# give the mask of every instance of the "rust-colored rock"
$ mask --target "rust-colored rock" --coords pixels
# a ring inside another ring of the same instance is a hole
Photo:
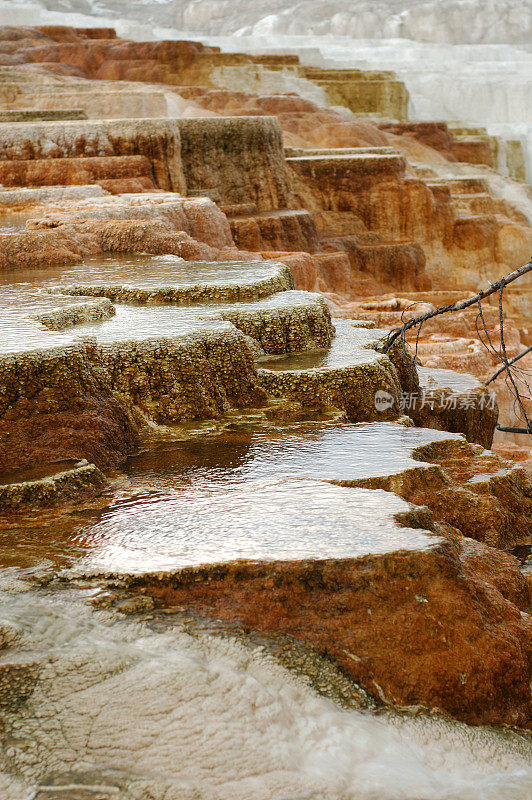
[[[377,699],[400,706],[423,706],[443,710],[458,719],[475,724],[505,724],[525,726],[530,724],[531,617],[519,611],[528,605],[528,591],[515,559],[468,540],[450,539],[425,550],[339,561],[276,562],[268,564],[241,563],[189,571],[157,580],[144,579],[134,582],[166,605],[178,605],[203,614],[233,621],[260,631],[282,631],[312,644],[321,653],[328,656]]]
[[[417,449],[414,454],[416,459],[438,465],[435,469],[414,468],[395,475],[351,481],[349,485],[392,491],[416,505],[429,507],[436,520],[448,523],[466,536],[493,547],[509,550],[519,544],[525,544],[529,541],[532,515],[532,484],[526,472],[489,452],[463,441],[449,441],[434,443]]]
[[[2,385],[6,387],[0,408],[0,467],[5,470],[21,468],[70,459],[84,459],[101,467],[115,466],[138,446],[136,425],[126,407],[113,396],[108,380],[96,366],[89,346],[80,345],[75,353],[58,353],[45,356],[38,368],[29,358],[13,359],[2,366]],[[19,386],[24,386],[24,394],[16,390]],[[34,375],[29,381],[25,373]]]
[[[0,161],[0,183],[6,186],[42,186],[65,185],[83,185],[98,183],[105,188],[109,181],[117,181],[127,179],[137,179],[142,182],[142,190],[153,190],[157,188],[155,184],[151,164],[145,156],[118,156],[111,157],[65,158]]]

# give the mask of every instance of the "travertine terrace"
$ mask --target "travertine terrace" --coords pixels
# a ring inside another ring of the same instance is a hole
[[[0,513],[7,542],[16,542],[5,563],[17,576],[19,593],[61,604],[69,592],[77,614],[109,625],[126,611],[155,626],[184,617],[224,628],[308,647],[314,663],[329,664],[370,707],[441,714],[468,724],[530,728],[531,623],[529,586],[516,556],[528,553],[532,520],[529,450],[495,433],[499,411],[507,425],[516,422],[503,381],[484,385],[499,362],[478,341],[474,311],[429,322],[417,344],[417,358],[398,343],[386,351],[386,335],[406,316],[465,297],[528,260],[532,251],[532,229],[524,211],[496,194],[494,181],[524,187],[524,158],[517,146],[506,151],[510,178],[498,176],[499,142],[478,128],[407,120],[407,89],[392,71],[335,70],[304,66],[296,55],[245,55],[186,41],[135,42],[119,39],[112,28],[3,27],[0,37]],[[16,630],[17,601],[7,602],[13,616],[1,629],[2,780],[41,799],[193,797],[172,777],[169,750],[156,749],[154,778],[141,757],[143,732],[128,744],[108,733],[93,742],[102,714],[86,720],[69,658],[90,675],[89,707],[116,690],[117,703],[134,704],[130,663],[120,662],[124,689],[109,689],[113,667],[75,650],[62,661],[49,653],[37,626]],[[508,356],[531,344],[529,276],[505,294]],[[487,326],[496,335],[500,312],[495,304],[484,312]],[[152,724],[164,727],[167,708],[155,707]],[[286,798],[281,777],[268,796]],[[113,747],[121,752],[123,774],[113,766]],[[302,92],[286,92],[287,75]]]

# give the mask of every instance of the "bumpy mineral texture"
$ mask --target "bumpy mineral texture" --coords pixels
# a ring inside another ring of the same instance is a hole
[[[1,358],[0,369],[3,389],[0,405],[0,463],[3,469],[18,468],[68,459],[86,459],[104,468],[117,464],[137,446],[136,426],[127,410],[113,395],[108,376],[103,372],[93,346],[79,343],[65,350],[40,351]]]
[[[310,642],[322,653],[330,657],[371,694],[387,704],[436,707],[468,723],[526,725],[531,722],[528,680],[531,656],[531,618],[519,611],[528,605],[528,591],[514,559],[466,539],[460,540],[443,540],[426,550],[350,560],[307,561],[261,564],[245,562],[184,572],[175,576],[131,581],[167,605],[176,605],[264,631],[281,631]]]
[[[166,425],[249,426],[252,418],[280,433],[282,418],[360,421],[402,420],[399,439],[413,425],[464,433],[419,446],[407,468],[377,469],[361,478],[325,478],[341,492],[394,493],[413,505],[395,518],[427,539],[417,548],[356,557],[239,561],[137,576],[96,576],[136,611],[160,605],[181,608],[260,631],[288,634],[315,647],[382,704],[436,709],[473,724],[530,726],[531,623],[529,590],[515,558],[501,551],[525,552],[530,540],[532,488],[525,469],[531,452],[511,442],[497,442],[512,463],[489,451],[498,417],[517,422],[503,376],[494,384],[498,397],[488,404],[485,385],[501,358],[478,342],[476,310],[430,321],[409,344],[416,347],[416,360],[399,345],[384,353],[386,333],[408,317],[456,301],[528,260],[532,248],[532,232],[522,185],[508,178],[525,178],[521,143],[505,145],[480,128],[407,120],[408,92],[392,72],[303,66],[297,56],[228,53],[190,41],[136,42],[120,39],[112,29],[6,28],[0,32],[0,266],[3,282],[0,360],[0,512],[9,516],[72,503],[101,491],[113,469]],[[530,280],[506,291],[504,329],[510,358],[530,344]],[[0,702],[12,713],[31,694],[39,667],[31,661],[2,668]],[[498,306],[485,305],[485,330],[498,341],[501,325]],[[116,275],[102,279],[94,265],[113,256]],[[158,257],[174,256],[161,280],[155,280]],[[16,643],[17,633],[0,630],[0,648]],[[139,272],[124,278],[121,267],[130,256]],[[352,522],[355,533],[364,526],[356,510]]]
[[[0,512],[5,513],[22,511],[31,508],[55,505],[72,499],[77,503],[81,499],[101,490],[106,483],[105,475],[93,464],[89,464],[84,460],[70,469],[63,470],[41,479],[29,480],[4,485],[0,485]],[[51,464],[50,469],[61,469],[61,464]]]
[[[252,118],[234,119],[182,119],[178,121],[180,134],[183,169],[188,191],[209,195],[214,191],[224,204],[255,203],[259,209],[273,209],[286,207],[289,191],[289,177],[284,158],[281,129],[276,120],[269,118]]]
[[[155,120],[108,120],[104,122],[82,121],[67,121],[28,123],[0,123],[0,137],[2,141],[2,152],[0,157],[2,161],[32,161],[45,159],[60,160],[72,158],[89,158],[127,156],[143,156],[146,160],[143,164],[144,174],[150,174],[146,161],[150,164],[158,188],[180,192],[184,190],[185,184],[181,162],[179,128],[176,122],[168,119]],[[54,163],[50,166],[52,171],[60,166]]]

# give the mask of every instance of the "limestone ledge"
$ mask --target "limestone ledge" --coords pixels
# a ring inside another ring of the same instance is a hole
[[[131,190],[134,186],[138,191],[155,190],[151,164],[145,155],[138,155],[58,158],[54,159],[35,159],[0,161],[0,184],[7,186],[32,186],[83,185],[96,183],[113,192]]]
[[[262,386],[271,394],[277,397],[287,397],[308,407],[320,408],[332,406],[344,410],[349,420],[359,420],[397,418],[402,389],[398,372],[388,356],[375,351],[380,341],[373,331],[353,327],[341,321],[335,321],[336,336],[329,351],[313,354],[299,354],[291,358],[276,360],[259,360],[257,372]],[[382,409],[377,407],[376,400],[378,393],[383,393],[386,401]]]
[[[471,724],[505,724],[526,726],[529,712],[528,677],[530,617],[518,610],[526,605],[525,585],[514,558],[484,548],[470,540],[434,536],[431,547],[344,559],[333,558],[274,561],[241,561],[139,575],[92,575],[89,579],[115,593],[127,592],[131,608],[138,610],[162,606],[238,623],[253,630],[288,634],[310,644],[329,658],[383,705],[439,710]],[[406,524],[441,532],[420,508],[404,516]],[[65,574],[56,579],[59,584],[79,580],[87,586],[87,578]]]
[[[325,148],[307,148],[285,147],[285,154],[287,158],[301,157],[324,156],[332,157],[335,156],[361,156],[373,154],[374,155],[401,155],[399,151],[392,147],[386,146],[369,146],[365,147],[347,147]]]
[[[70,384],[80,376],[76,375],[78,366],[86,366],[95,352],[95,342],[79,341],[58,347],[33,347],[21,352],[7,353],[0,356],[0,414],[4,414],[16,402],[30,393],[37,393],[48,387],[53,390],[58,387],[68,392]]]
[[[78,500],[94,492],[101,490],[106,482],[104,474],[93,464],[82,461],[76,467],[36,480],[0,485],[0,512],[22,511],[32,507],[40,507],[53,505],[71,499]]]
[[[152,165],[157,185],[162,189],[184,193],[186,186],[182,168],[179,127],[175,119],[148,119],[91,121],[64,121],[21,123],[0,123],[0,138],[3,144],[1,160],[83,157],[124,155],[145,155]]]
[[[74,186],[56,186],[13,188],[0,188],[0,204],[2,211],[17,210],[21,207],[37,206],[41,204],[68,202],[76,201],[109,195],[103,188],[97,185],[78,185]]]
[[[382,355],[388,332],[380,329],[367,329],[343,320],[334,320],[336,335],[329,350],[325,352],[271,360],[258,359],[258,372],[261,383],[267,391],[276,396],[284,396],[317,408],[330,405],[343,409],[351,421],[375,418],[385,419],[403,412],[409,415],[419,426],[464,433],[469,441],[490,448],[498,416],[498,407],[490,393],[475,379],[462,376],[449,370],[422,370],[420,375],[407,351],[397,341],[386,355]]]
[[[250,306],[242,304],[237,307],[222,309],[218,312],[221,318],[229,321],[242,332],[258,342],[265,353],[275,354],[313,350],[330,346],[334,336],[334,330],[331,320],[330,312],[324,299],[321,295],[295,291],[281,292]]]
[[[293,288],[293,279],[290,269],[285,264],[270,262],[246,262],[246,266],[263,268],[264,277],[246,277],[243,271],[241,280],[224,281],[222,276],[217,280],[193,284],[145,286],[121,285],[75,284],[58,287],[58,292],[66,294],[106,297],[116,302],[155,303],[172,303],[187,304],[217,302],[223,303],[256,300]],[[220,266],[217,261],[214,266]]]
[[[428,507],[436,521],[448,523],[464,535],[490,546],[507,550],[529,541],[532,510],[532,483],[524,470],[505,461],[493,453],[460,437],[448,436],[418,446],[412,450],[412,458],[421,464],[382,476],[377,475],[365,478],[343,478],[332,481],[340,485],[383,490],[394,493],[417,506]]]
[[[186,419],[216,417],[231,408],[260,404],[266,397],[257,384],[252,353],[243,334],[227,323],[223,323],[215,330],[197,331],[175,339],[121,342],[100,348],[101,360],[114,391],[126,398],[157,422],[175,422]]]
[[[234,246],[230,228],[227,219],[220,209],[207,197],[181,197],[172,192],[126,192],[119,195],[111,195],[99,187],[94,187],[95,193],[87,196],[80,193],[80,198],[65,196],[65,204],[62,197],[58,196],[54,204],[55,197],[46,195],[46,188],[32,191],[45,192],[43,202],[51,201],[43,210],[37,209],[28,222],[27,231],[33,231],[51,229],[81,220],[114,221],[142,220],[163,222],[169,230],[184,231],[199,241],[221,248]],[[2,202],[2,192],[0,192],[0,202]]]
[[[49,330],[62,330],[80,324],[91,322],[98,322],[110,318],[116,314],[115,308],[108,298],[103,298],[96,300],[90,300],[83,302],[65,305],[38,313],[31,317],[39,322]]]
[[[5,350],[0,363],[1,378],[0,413],[5,415],[13,405],[44,394],[52,408],[65,402],[65,396],[78,397],[82,407],[85,403],[84,368],[74,366],[79,360],[106,385],[105,391],[117,393],[126,409],[132,404],[156,422],[176,422],[183,419],[217,417],[231,408],[263,403],[267,394],[293,401],[308,409],[337,408],[353,421],[398,418],[406,394],[420,399],[423,390],[410,357],[398,343],[386,356],[382,351],[386,331],[359,327],[343,320],[336,321],[336,336],[324,298],[304,292],[276,290],[258,302],[194,307],[181,311],[136,310],[123,306],[116,324],[110,322],[116,312],[110,301],[69,303],[67,296],[50,298],[51,308],[40,309],[32,317],[53,331],[96,319],[112,326],[103,334],[97,330],[94,338],[79,342],[70,333],[54,340],[44,329],[21,341],[18,351]],[[451,382],[459,378],[452,372],[438,386],[440,392],[468,399],[462,411],[454,411],[449,403],[443,411],[424,416],[419,424],[462,432],[484,445],[492,435],[498,412],[487,413],[481,401],[483,389],[457,394]],[[118,297],[111,286],[70,287],[72,294]],[[198,300],[195,287],[183,286],[183,296],[175,286],[168,289],[167,302]],[[147,290],[125,287],[119,298],[147,302]],[[226,290],[216,295],[216,284],[209,280],[199,289],[212,299],[229,299]],[[258,261],[259,268],[281,270],[276,275],[292,280],[287,266]],[[149,297],[162,302],[165,290],[155,284]],[[415,408],[405,410],[417,420]],[[240,293],[245,284],[234,284]]]
[[[499,410],[494,393],[489,391],[483,384],[472,375],[460,374],[448,369],[431,369],[420,367],[418,371],[420,384],[419,402],[408,412],[416,424],[442,430],[464,432],[469,440],[477,443],[490,449],[499,414]],[[422,402],[423,397],[427,398],[427,402]]]
[[[74,342],[75,331],[72,335],[67,329],[82,325],[109,320],[116,315],[115,306],[106,298],[98,298],[84,297],[76,298],[65,295],[53,295],[37,290],[33,291],[26,289],[22,295],[17,287],[12,289],[6,288],[0,295],[0,355],[4,357],[17,353],[32,352],[40,350],[63,348]]]
[[[65,345],[44,347],[32,346],[31,340],[26,350],[4,354],[0,359],[0,465],[3,470],[25,469],[66,460],[86,459],[102,468],[116,465],[138,447],[137,427],[128,408],[114,396],[94,341],[72,341]],[[62,339],[66,334],[44,331],[43,336]]]
[[[22,109],[4,110],[0,111],[0,122],[22,122],[45,121],[56,121],[79,120],[87,119],[86,113],[81,109],[71,108],[73,109],[55,109],[41,110],[32,108]]]
[[[168,335],[150,336],[149,329],[139,335],[132,317],[134,336],[118,327],[119,335],[78,339],[64,333],[42,331],[36,340],[29,339],[26,348],[0,356],[0,421],[5,445],[0,451],[0,461],[9,469],[68,458],[85,458],[99,466],[115,465],[136,446],[132,411],[158,423],[174,423],[189,419],[215,418],[235,408],[265,405],[268,394],[294,401],[305,409],[328,406],[343,410],[354,420],[396,417],[401,388],[398,372],[388,357],[367,348],[372,343],[352,340],[348,363],[332,369],[285,372],[258,370],[254,358],[258,351],[329,345],[332,334],[331,320],[321,297],[290,291],[253,305],[205,311],[206,319],[193,318],[176,330],[172,319]],[[383,413],[375,407],[375,393],[380,390],[387,392],[393,407]],[[295,360],[329,352],[323,349],[294,355]],[[220,318],[225,314],[233,318],[231,322]],[[101,325],[114,325],[113,318]]]
[[[78,397],[81,404],[87,391],[85,371],[96,373],[109,391],[117,392],[127,406],[132,402],[155,420],[169,422],[199,417],[214,417],[234,406],[251,404],[265,396],[257,386],[252,354],[243,335],[228,323],[221,322],[215,328],[167,338],[128,341],[126,337],[117,342],[102,346],[88,339],[66,345],[4,355],[0,359],[0,414],[5,415],[19,400],[46,394],[49,407],[59,407],[70,398]]]
[[[259,210],[286,208],[290,192],[290,178],[285,162],[281,126],[275,117],[217,117],[219,118],[181,119],[176,122],[180,132],[182,163],[188,191],[200,190],[217,191],[224,203],[229,204],[254,202]]]
[[[279,210],[266,212],[256,212],[232,215],[228,214],[232,233],[234,241],[238,248],[253,251],[299,251],[314,252],[319,249],[319,235],[312,215],[303,210]]]
[[[354,181],[368,183],[375,181],[390,179],[399,179],[403,177],[406,169],[406,160],[403,155],[395,151],[382,153],[379,148],[377,153],[371,153],[339,149],[323,150],[311,155],[288,157],[287,162],[292,169],[305,176],[323,182],[333,175],[347,187]]]

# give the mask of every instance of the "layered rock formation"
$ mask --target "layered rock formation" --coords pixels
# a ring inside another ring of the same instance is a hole
[[[532,231],[522,210],[495,195],[497,152],[482,132],[406,121],[406,90],[393,74],[302,67],[297,57],[227,54],[194,42],[133,42],[117,38],[113,30],[50,28],[5,29],[0,39],[0,97],[7,109],[0,120],[0,330],[0,510],[7,540],[16,543],[5,561],[12,569],[33,569],[33,584],[20,587],[29,603],[46,593],[59,602],[78,585],[115,625],[117,612],[151,612],[156,620],[190,618],[243,631],[309,647],[322,675],[327,660],[368,704],[448,715],[474,725],[530,726],[530,590],[512,552],[526,555],[530,540],[532,489],[523,454],[509,442],[490,452],[499,411],[514,422],[500,378],[495,394],[484,384],[501,359],[478,343],[476,311],[430,321],[408,351],[399,343],[386,352],[386,337],[407,316],[458,299],[528,260]],[[47,778],[55,769],[60,785],[78,759],[86,786],[100,785],[160,800],[181,789],[171,779],[117,777],[108,766],[106,744],[95,758],[90,746],[64,743],[70,717],[59,701],[58,726],[48,729],[55,680],[64,698],[76,694],[67,671],[58,675],[49,642],[22,673],[17,658],[31,645],[5,633],[6,736],[17,730],[38,748],[12,745],[1,767],[47,797]],[[528,343],[529,281],[507,292],[505,329],[510,357]],[[288,76],[300,86],[350,113],[283,90]],[[496,337],[500,309],[484,307],[485,330]],[[103,662],[92,667],[95,687],[109,679]],[[45,720],[50,753],[31,720]],[[45,113],[55,90],[64,113]],[[135,748],[121,743],[127,761]],[[76,655],[84,671],[86,652]]]

